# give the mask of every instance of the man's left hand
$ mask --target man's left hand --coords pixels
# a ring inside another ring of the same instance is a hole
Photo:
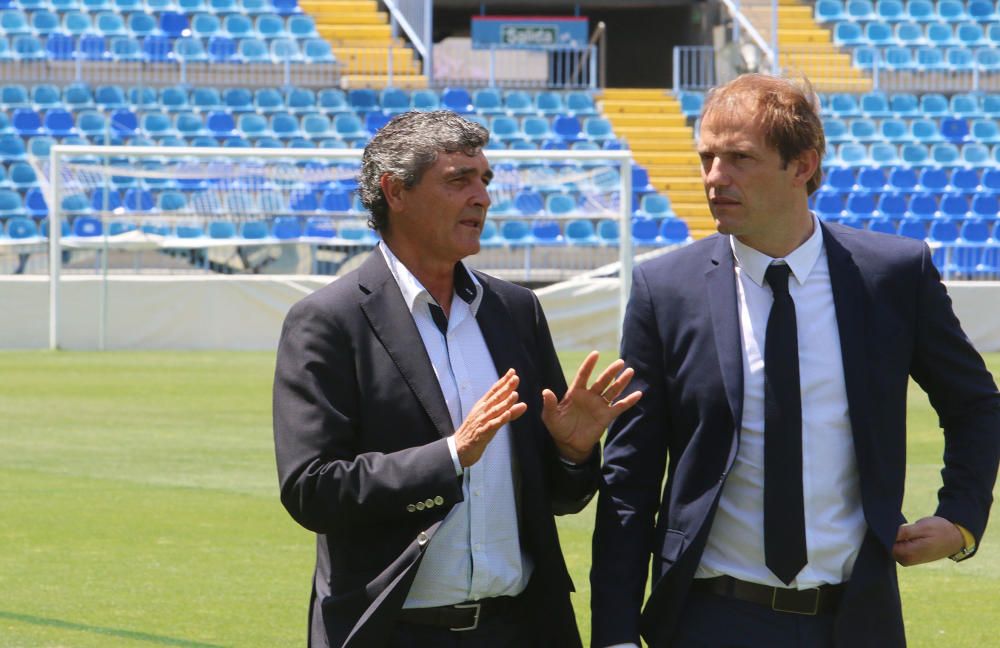
[[[554,440],[560,455],[572,463],[582,463],[586,461],[609,424],[614,418],[634,405],[643,394],[637,391],[616,402],[615,401],[629,383],[634,373],[631,368],[624,369],[624,361],[618,359],[606,368],[591,386],[586,386],[599,357],[598,351],[591,351],[581,365],[561,402],[549,388],[542,391],[543,403],[542,419]]]
[[[902,566],[911,566],[935,561],[955,554],[964,547],[964,540],[960,531],[952,522],[937,516],[923,518],[913,523],[900,526],[893,549],[893,557]]]

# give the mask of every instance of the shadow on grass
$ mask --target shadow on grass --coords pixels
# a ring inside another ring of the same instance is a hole
[[[140,641],[163,646],[176,646],[184,648],[223,648],[219,645],[199,642],[140,632],[82,624],[63,620],[16,613],[0,610],[0,618],[35,625],[76,631]]]

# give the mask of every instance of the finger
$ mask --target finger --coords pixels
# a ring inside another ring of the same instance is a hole
[[[612,363],[601,373],[592,386],[591,390],[599,394],[604,392],[612,383],[615,378],[621,371],[624,366],[624,361],[619,359]]]
[[[640,391],[636,391],[621,399],[614,403],[611,407],[616,416],[634,406],[641,398],[644,393]]]
[[[519,377],[515,374],[506,374],[504,378],[497,382],[477,403],[480,407],[488,409],[494,406],[495,404],[504,402],[517,387],[519,383]]]
[[[596,351],[591,351],[581,364],[577,371],[569,389],[586,389],[592,372],[599,358],[599,353]]]
[[[634,370],[630,368],[627,368],[616,378],[614,382],[605,389],[603,394],[606,400],[613,401],[624,391],[634,375]]]
[[[518,402],[509,410],[510,414],[509,422],[512,422],[516,420],[526,413],[528,408],[527,404],[520,402]]]
[[[512,367],[492,385],[486,392],[481,400],[484,400],[504,389],[511,380],[518,378],[515,371]]]

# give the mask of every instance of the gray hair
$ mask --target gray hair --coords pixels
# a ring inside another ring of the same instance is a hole
[[[471,156],[483,148],[489,142],[489,131],[479,124],[468,120],[450,111],[410,112],[397,115],[378,131],[364,149],[358,181],[358,189],[361,202],[370,213],[368,225],[377,231],[384,232],[388,226],[389,207],[381,186],[381,178],[385,173],[400,180],[408,189],[419,183],[425,171],[435,163],[439,154],[461,151]]]

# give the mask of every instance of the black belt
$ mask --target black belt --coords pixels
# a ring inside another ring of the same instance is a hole
[[[835,613],[844,589],[844,584],[830,585],[823,585],[818,588],[800,590],[772,587],[740,580],[726,576],[704,579],[694,579],[692,589],[696,591],[706,592],[720,596],[754,603],[769,607],[774,611],[809,615]]]
[[[398,618],[400,622],[444,628],[454,631],[469,631],[477,629],[480,624],[511,612],[520,599],[507,596],[500,596],[448,606],[425,608],[405,608],[400,611]]]

